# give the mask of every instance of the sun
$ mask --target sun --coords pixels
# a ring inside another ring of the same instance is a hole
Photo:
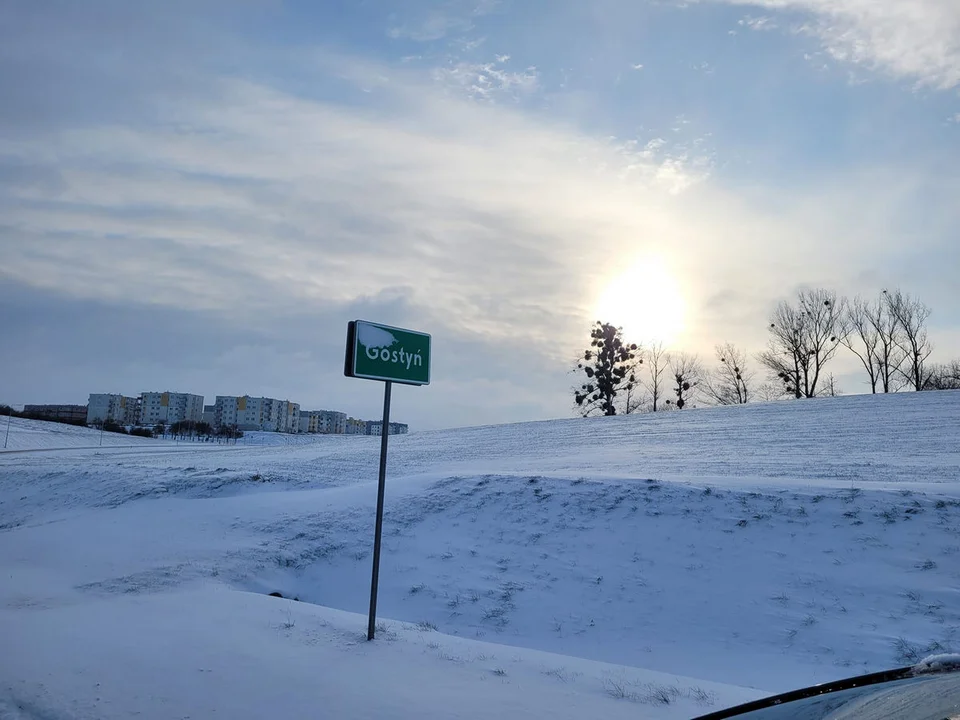
[[[625,271],[608,282],[602,290],[595,305],[595,315],[598,320],[622,327],[625,339],[634,342],[662,342],[666,347],[676,343],[685,330],[686,320],[686,304],[680,285],[666,264],[660,258],[644,258],[636,261]]]

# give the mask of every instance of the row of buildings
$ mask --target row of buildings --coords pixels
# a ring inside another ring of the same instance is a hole
[[[110,421],[125,425],[143,425],[154,426],[161,423],[171,425],[177,422],[191,420],[198,422],[202,420],[204,397],[197,395],[183,393],[161,392],[146,392],[136,397],[117,394],[91,394],[88,399],[86,424],[99,424],[103,422]]]
[[[23,407],[23,413],[29,417],[35,417],[73,424],[85,424],[87,420],[88,405],[66,404],[48,404],[44,405],[28,404]]]
[[[382,422],[358,420],[338,411],[322,410],[303,411],[298,403],[273,398],[244,396],[216,396],[214,405],[205,405],[203,396],[193,394],[172,392],[146,392],[134,397],[117,394],[90,394],[88,406],[30,406],[38,415],[65,412],[68,407],[72,416],[79,416],[84,409],[86,424],[96,425],[110,420],[125,425],[155,426],[161,424],[168,426],[185,421],[204,422],[216,429],[225,427],[243,430],[260,430],[287,433],[304,433],[382,435]],[[389,423],[389,434],[407,434],[408,426],[402,423]]]

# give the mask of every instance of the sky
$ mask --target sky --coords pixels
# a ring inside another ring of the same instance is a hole
[[[382,384],[342,377],[347,321],[362,318],[433,334],[432,384],[395,389],[393,417],[417,430],[571,416],[574,362],[597,319],[620,325],[630,340],[698,353],[710,365],[715,343],[735,342],[751,354],[763,349],[770,310],[802,288],[825,287],[851,297],[897,286],[928,303],[935,360],[960,357],[960,5],[953,0],[542,0],[346,1],[208,0],[132,3],[121,0],[0,0],[0,403],[84,402],[91,392],[171,391],[289,398],[307,409],[338,409],[361,418],[379,416]],[[855,358],[847,352],[832,365],[844,393],[868,390]]]

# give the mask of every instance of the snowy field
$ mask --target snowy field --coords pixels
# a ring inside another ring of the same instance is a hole
[[[163,441],[116,433],[104,432],[87,427],[12,417],[0,417],[0,453],[7,452],[46,450],[71,448],[126,447],[147,447],[169,441]],[[9,433],[7,427],[9,421]]]
[[[419,433],[391,438],[379,611],[384,624],[376,642],[365,643],[379,438],[249,434],[236,446],[119,438],[116,447],[63,440],[78,429],[35,422],[19,452],[0,454],[0,716],[7,717],[411,717],[688,717],[778,691],[905,664],[934,652],[960,649],[960,391],[835,399]],[[27,425],[14,419],[10,441]]]

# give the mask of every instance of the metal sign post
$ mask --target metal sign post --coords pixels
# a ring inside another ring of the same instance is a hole
[[[380,428],[381,441],[374,546],[367,640],[375,639],[375,631],[387,459],[390,419],[391,392],[393,383],[416,385],[427,385],[430,381],[430,360],[431,338],[428,334],[357,320],[348,324],[344,374],[349,377],[384,381],[383,417]]]
[[[383,413],[381,429],[381,441],[377,503],[370,600],[367,639],[372,641],[375,636],[375,626],[381,547],[383,512],[385,489],[386,467],[389,432],[389,422],[392,382],[387,380],[384,384],[384,394]]]

